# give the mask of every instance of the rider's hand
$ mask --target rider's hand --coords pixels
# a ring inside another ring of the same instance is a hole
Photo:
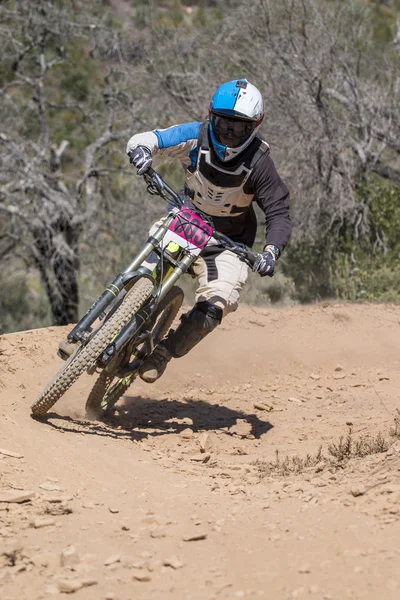
[[[128,154],[131,165],[132,164],[138,169],[137,173],[140,175],[144,174],[151,167],[152,163],[152,154],[150,150],[145,146],[139,146],[129,151]]]
[[[258,254],[257,258],[252,267],[252,271],[258,273],[261,277],[268,276],[272,277],[274,274],[275,265],[279,250],[274,247],[267,246],[262,253]]]

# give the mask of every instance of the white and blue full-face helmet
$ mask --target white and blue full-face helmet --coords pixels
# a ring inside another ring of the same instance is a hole
[[[233,159],[247,148],[255,136],[264,116],[263,101],[259,90],[245,79],[228,81],[218,88],[211,99],[209,111],[210,123],[210,140],[217,156],[220,160],[225,162]]]

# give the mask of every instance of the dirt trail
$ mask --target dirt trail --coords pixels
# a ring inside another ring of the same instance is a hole
[[[69,593],[83,600],[159,600],[303,599],[333,600],[354,599],[398,600],[400,593],[400,423],[394,419],[400,406],[400,306],[328,304],[279,310],[242,307],[188,356],[172,362],[164,377],[152,386],[136,381],[122,401],[116,414],[106,423],[85,421],[83,407],[92,379],[79,380],[43,423],[29,418],[29,407],[34,397],[61,364],[54,352],[65,329],[52,327],[0,337],[0,600],[36,600]],[[350,427],[353,458],[347,461],[345,441]],[[29,498],[21,504],[3,501],[25,492]],[[341,456],[334,457],[327,448],[337,446],[342,435]]]

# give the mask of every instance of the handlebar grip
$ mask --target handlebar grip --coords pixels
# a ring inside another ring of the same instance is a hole
[[[248,251],[246,257],[246,262],[248,262],[249,266],[252,268],[257,259],[258,255],[250,251]]]

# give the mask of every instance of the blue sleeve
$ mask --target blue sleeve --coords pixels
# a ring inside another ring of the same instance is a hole
[[[155,130],[154,133],[158,140],[159,150],[179,145],[180,144],[198,138],[201,122],[191,122],[170,127],[170,128],[159,130]]]

